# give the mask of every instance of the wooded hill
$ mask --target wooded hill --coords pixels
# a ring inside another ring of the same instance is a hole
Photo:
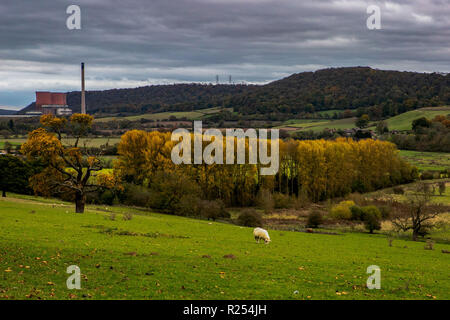
[[[296,115],[334,109],[356,109],[361,108],[374,119],[396,115],[417,108],[450,104],[450,75],[408,72],[375,70],[368,67],[350,67],[348,68],[333,68],[295,74],[283,79],[264,85],[216,85],[190,84],[158,85],[129,89],[117,89],[102,91],[89,91],[86,95],[88,109],[92,114],[103,115],[126,115],[170,111],[187,111],[215,107],[232,107],[236,111],[244,115],[257,114],[291,114]],[[68,105],[77,113],[80,109],[80,92],[68,92]]]

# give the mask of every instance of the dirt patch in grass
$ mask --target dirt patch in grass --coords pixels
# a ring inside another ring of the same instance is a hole
[[[161,237],[166,238],[187,239],[190,237],[179,235],[174,235],[156,232],[150,232],[146,233],[136,232],[126,230],[122,230],[116,227],[107,227],[103,225],[85,225],[84,228],[91,228],[100,230],[99,233],[108,234],[108,235],[127,236],[137,236],[153,238],[159,238]]]

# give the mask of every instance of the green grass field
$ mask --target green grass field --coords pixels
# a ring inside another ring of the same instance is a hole
[[[404,158],[410,163],[415,166],[421,171],[432,170],[436,171],[437,170],[444,170],[450,168],[450,153],[432,152],[423,152],[417,151],[401,150],[400,155]]]
[[[307,131],[311,130],[317,132],[326,129],[350,129],[356,127],[355,122],[356,118],[347,118],[345,119],[331,120],[323,119],[324,120],[316,119],[300,119],[288,120],[282,125],[276,128],[299,128],[295,131]],[[424,108],[411,111],[404,113],[386,120],[390,130],[397,130],[402,131],[407,130],[411,130],[411,124],[413,120],[422,117],[427,117],[428,119],[432,119],[437,115],[445,115],[450,114],[450,107],[437,107],[433,108]],[[330,110],[322,113],[334,114],[335,110]],[[368,128],[373,130],[376,128],[373,124]]]
[[[292,128],[299,128],[295,131],[309,131],[311,130],[317,132],[322,131],[325,129],[349,129],[355,127],[355,118],[346,118],[348,119],[330,120],[316,120],[318,119],[312,120],[290,120],[286,122],[286,123],[276,128],[283,128],[287,127]]]
[[[219,108],[211,108],[207,109],[203,109],[190,112],[167,112],[147,114],[133,116],[121,117],[111,117],[99,118],[94,121],[103,122],[118,120],[125,120],[134,121],[142,119],[153,120],[168,120],[171,116],[175,116],[179,121],[181,118],[185,118],[188,120],[199,120],[204,117],[220,112],[223,109]],[[227,110],[233,110],[230,108],[226,109]]]
[[[0,200],[0,299],[303,299],[450,299],[450,282],[448,278],[450,255],[441,253],[441,249],[450,250],[450,245],[436,243],[435,250],[423,250],[423,242],[396,240],[390,248],[385,236],[359,233],[346,233],[339,235],[329,235],[269,230],[273,241],[268,245],[254,243],[251,229],[228,224],[151,213],[123,207],[110,208],[90,206],[85,214],[75,214],[73,206],[56,200],[13,195]],[[71,265],[80,266],[82,275],[81,290],[68,290],[66,286],[67,277],[66,268]],[[366,289],[366,267],[377,264],[381,269],[381,290]],[[125,212],[135,213],[132,220],[124,221],[121,214]],[[118,215],[114,221],[108,218],[112,211]]]
[[[107,137],[104,137],[100,138],[89,138],[79,139],[82,146],[85,142],[87,147],[99,147],[102,145],[106,145],[104,144],[109,143],[109,145],[113,145],[119,142],[120,141],[120,137],[113,137],[105,138]],[[27,138],[20,138],[4,139],[0,138],[0,149],[4,148],[4,143],[8,141],[9,142],[14,146],[16,145],[20,145],[26,142]],[[71,138],[67,139],[68,138],[63,138],[63,143],[68,144],[72,144],[76,141],[75,140]]]
[[[9,141],[13,147],[17,145],[19,145],[26,141],[24,139],[23,142],[14,141],[10,139],[3,139],[1,140],[0,141],[0,149],[3,149],[5,145],[5,142]]]
[[[433,119],[437,115],[445,115],[450,114],[450,107],[439,107],[433,108],[424,108],[411,111],[404,113],[388,119],[386,121],[390,130],[400,130],[398,131],[411,130],[412,128],[412,121],[421,117],[425,117],[429,119]]]

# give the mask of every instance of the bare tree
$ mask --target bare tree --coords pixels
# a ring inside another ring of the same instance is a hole
[[[405,231],[412,230],[412,240],[416,241],[420,235],[425,235],[428,229],[432,227],[433,223],[432,219],[449,210],[449,207],[439,204],[435,204],[431,203],[432,193],[428,184],[424,183],[419,183],[414,190],[406,195],[406,202],[397,202],[393,203],[393,207],[395,214],[392,221],[397,230]]]

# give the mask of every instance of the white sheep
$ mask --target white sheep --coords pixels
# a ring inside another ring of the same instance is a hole
[[[266,245],[267,244],[271,241],[268,233],[267,230],[263,229],[258,227],[254,229],[253,234],[255,239],[259,244],[259,242],[261,239],[265,241]]]

